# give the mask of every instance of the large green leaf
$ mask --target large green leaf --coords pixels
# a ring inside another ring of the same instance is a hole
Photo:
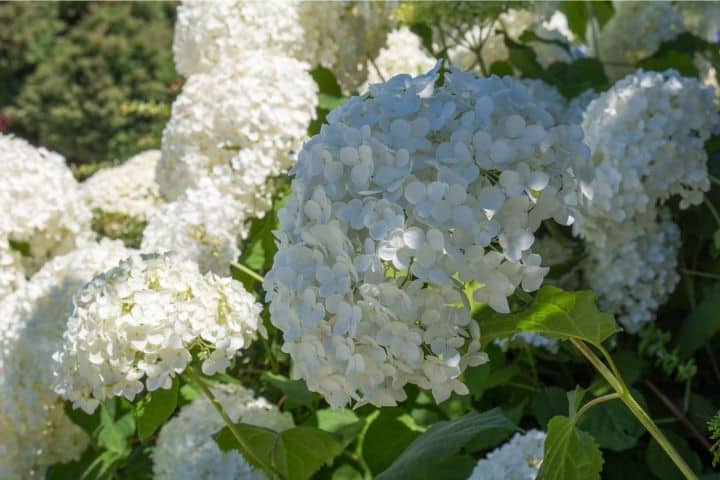
[[[580,40],[585,41],[588,27],[593,16],[597,21],[600,28],[612,17],[613,13],[612,2],[606,1],[563,1],[558,4],[559,10],[566,15],[569,27],[573,34],[577,36]]]
[[[645,433],[645,429],[626,406],[619,400],[613,400],[595,406],[584,414],[578,422],[578,427],[592,435],[601,448],[616,451],[622,451],[635,447],[641,436]],[[631,395],[644,406],[644,400],[640,392],[633,389]]]
[[[248,462],[259,468],[263,468],[263,464],[272,466],[288,480],[307,480],[324,465],[330,465],[335,457],[340,454],[343,448],[333,435],[317,428],[305,426],[297,427],[281,432],[275,432],[265,428],[244,424],[236,424],[235,427],[253,454],[260,462],[252,458],[245,457]],[[236,439],[227,426],[215,435],[215,440],[222,451],[236,450],[242,453]]]
[[[309,391],[306,384],[303,380],[293,380],[283,375],[266,372],[262,374],[262,379],[266,381],[279,390],[285,395],[288,401],[287,408],[292,409],[298,406],[312,406],[315,399],[319,398],[319,395]]]
[[[365,425],[365,419],[359,417],[352,410],[346,409],[335,409],[330,408],[315,411],[317,425],[320,429],[334,434],[340,438],[344,448],[354,441],[361,432]]]
[[[650,440],[645,453],[645,461],[651,471],[657,479],[664,480],[683,480],[685,477],[654,438]],[[687,463],[690,468],[696,473],[700,473],[702,469],[702,464],[700,459],[696,452],[690,447],[686,440],[671,431],[663,429],[663,432],[678,453]]]
[[[479,319],[484,343],[489,343],[497,338],[507,337],[523,331],[534,332],[561,339],[577,338],[598,346],[605,340],[620,330],[612,315],[598,311],[595,301],[595,294],[590,291],[567,292],[557,287],[546,285],[537,294],[528,308],[520,312],[509,314],[492,313],[486,318]]]
[[[377,480],[396,480],[420,478],[423,472],[434,465],[454,455],[467,443],[480,433],[487,430],[501,428],[514,429],[515,425],[496,408],[483,413],[471,412],[455,420],[442,422],[433,425],[410,445],[393,463],[390,467],[377,476]]]
[[[159,389],[149,393],[134,405],[134,416],[138,435],[141,440],[149,438],[173,413],[177,407],[178,397],[179,382],[176,376],[170,389]]]
[[[603,462],[602,455],[592,436],[578,429],[568,417],[556,416],[549,421],[544,450],[544,459],[537,480],[599,480]]]
[[[589,89],[593,89],[601,91],[606,89],[609,85],[609,81],[604,71],[603,63],[594,58],[581,58],[570,63],[558,62],[551,64],[547,69],[543,77],[544,80],[553,85],[566,97],[572,98]]]
[[[388,468],[399,455],[417,438],[421,435],[423,429],[416,424],[412,417],[401,408],[387,408],[381,410],[375,415],[367,419],[370,423],[362,436],[361,445],[362,456],[373,474],[377,474]]]
[[[685,358],[690,357],[693,353],[699,349],[720,330],[720,287],[714,287],[705,297],[690,314],[681,324],[677,336],[677,346],[680,354]]]

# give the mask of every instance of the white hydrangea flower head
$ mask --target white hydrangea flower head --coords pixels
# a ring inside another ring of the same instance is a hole
[[[300,152],[288,204],[280,211],[279,250],[265,284],[273,324],[284,332],[284,350],[294,358],[294,376],[305,379],[310,389],[322,393],[332,406],[369,402],[378,405],[393,405],[404,398],[403,386],[409,382],[432,390],[438,403],[454,392],[468,391],[458,378],[467,365],[481,364],[487,358],[479,349],[479,330],[462,301],[457,282],[478,282],[473,297],[500,312],[509,312],[507,298],[520,286],[527,292],[538,289],[547,270],[531,248],[540,221],[551,218],[566,224],[572,222],[572,211],[584,196],[580,188],[591,180],[590,150],[583,144],[580,126],[557,125],[552,116],[533,101],[522,83],[510,77],[477,78],[470,73],[451,70],[437,89],[439,66],[417,79],[404,74],[370,88],[369,94],[353,98],[328,116],[328,123]]]
[[[104,240],[99,243],[90,243],[68,254],[59,256],[48,262],[22,287],[0,302],[0,435],[2,442],[0,449],[0,476],[4,479],[44,478],[45,470],[54,463],[65,462],[80,457],[88,442],[87,435],[65,415],[62,402],[53,390],[52,354],[61,344],[63,333],[73,308],[72,296],[95,275],[111,267],[131,252],[119,241]]]
[[[514,435],[512,439],[488,454],[479,461],[468,480],[534,480],[537,476],[544,457],[544,443],[547,436],[545,432],[537,430],[531,430],[524,434],[518,433]]]
[[[212,273],[201,274],[196,264],[174,253],[158,255],[134,255],[120,262],[118,266],[96,277],[76,294],[75,309],[69,320],[61,348],[53,356],[56,363],[56,392],[89,413],[93,412],[100,401],[115,396],[123,396],[131,401],[141,392],[171,387],[173,376],[183,372],[192,359],[190,348],[201,347],[202,368],[204,373],[211,375],[225,370],[236,353],[247,347],[257,332],[265,333],[260,318],[261,307],[240,283],[228,277],[219,277]]]
[[[294,57],[301,56],[303,49],[304,29],[300,22],[296,3],[271,0],[262,2],[256,1],[222,0],[209,2],[202,0],[184,0],[177,9],[177,19],[175,24],[173,48],[176,68],[179,73],[187,77],[195,74],[208,72],[224,61],[236,62],[241,60],[250,53],[260,51],[267,52],[271,51]]]
[[[156,166],[162,153],[158,150],[148,150],[135,155],[119,166],[101,169],[80,185],[84,199],[93,210],[98,210],[108,213],[118,213],[144,220],[152,214],[162,201],[155,177]]]
[[[326,67],[332,70],[345,92],[354,92],[367,78],[366,60],[376,56],[392,26],[390,19],[394,6],[393,2],[369,2],[353,1],[333,2],[321,1],[301,2],[271,1],[265,2],[232,0],[212,2],[185,0],[178,10],[173,49],[177,71],[186,76],[209,72],[225,61],[232,63],[241,61],[250,54],[261,52],[283,55]]]
[[[407,74],[415,76],[428,71],[435,65],[436,59],[424,50],[420,38],[405,26],[391,32],[388,36],[386,45],[374,60],[368,64],[368,84],[381,83],[399,74]],[[367,91],[366,84],[360,91]]]
[[[159,434],[153,456],[154,463],[153,468],[154,477],[158,480],[263,480],[267,478],[263,471],[253,468],[238,451],[222,452],[212,437],[226,425],[216,410],[206,397],[202,396],[180,410],[179,414],[164,425]],[[280,412],[277,407],[261,397],[255,398],[253,392],[239,385],[217,384],[211,389],[232,421],[245,423],[278,431],[283,431],[294,427],[292,415]]]
[[[8,239],[0,233],[0,300],[19,288],[25,283],[24,266],[23,266],[21,253],[12,248]],[[0,223],[3,223],[1,219]]]
[[[584,262],[583,269],[586,282],[598,295],[598,300],[601,310],[615,314],[618,321],[631,333],[635,333],[644,325],[654,320],[656,311],[667,299],[674,290],[680,279],[677,269],[678,265],[678,254],[681,242],[680,231],[677,225],[673,223],[668,210],[662,210],[658,218],[644,234],[616,247],[609,249],[596,247],[591,244],[587,245],[588,257]]]
[[[278,175],[292,166],[295,156],[307,134],[308,125],[315,116],[317,101],[317,85],[307,71],[307,64],[282,56],[255,52],[231,65],[221,65],[211,72],[191,76],[173,105],[171,117],[163,133],[162,157],[158,164],[157,177],[161,194],[169,200],[177,199],[186,189],[197,186],[201,179],[210,177],[222,192],[232,195],[243,207],[248,216],[260,216],[270,207],[270,193],[267,186],[269,177]]]
[[[151,216],[144,231],[141,250],[147,253],[173,251],[198,264],[202,274],[211,271],[221,275],[228,275],[230,263],[236,260],[239,255],[238,239],[246,234],[242,214],[242,205],[230,195],[222,193],[210,179],[205,178],[200,181],[198,187],[189,189],[175,201],[165,204]]]
[[[718,112],[712,88],[701,84],[697,79],[682,77],[675,71],[669,70],[663,73],[638,71],[620,81],[589,104],[585,112],[582,125],[597,170],[593,184],[594,198],[586,206],[574,226],[575,232],[601,247],[609,243],[620,244],[639,234],[654,222],[656,206],[675,196],[680,197],[680,207],[684,209],[702,202],[703,195],[710,187],[707,166],[707,155],[704,146],[717,122]]]
[[[63,254],[92,239],[93,235],[90,229],[91,213],[83,201],[79,187],[63,157],[43,148],[35,148],[24,140],[0,133],[0,163],[5,168],[0,180],[0,232],[1,236],[28,246],[30,255],[23,258],[26,277],[35,272],[47,261],[57,255]]]
[[[592,45],[593,36],[588,36],[592,49],[603,62],[607,73],[611,80],[620,78],[632,72],[633,66],[639,61],[655,53],[662,43],[673,39],[684,30],[683,19],[673,7],[670,1],[653,1],[649,2],[633,1],[613,1],[614,14],[598,33],[597,40],[598,45]]]
[[[685,29],[691,33],[708,41],[714,43],[718,43],[718,35],[720,32],[720,6],[717,2],[701,1],[684,1],[680,2],[675,2],[673,5],[682,18]]]

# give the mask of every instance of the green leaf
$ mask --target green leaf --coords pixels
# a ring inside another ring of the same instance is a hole
[[[317,427],[324,431],[332,433],[339,437],[344,448],[354,441],[362,431],[365,425],[365,419],[360,418],[352,410],[344,409],[323,409],[315,412],[316,417]]]
[[[342,445],[329,433],[313,427],[303,426],[280,432],[275,432],[265,428],[244,424],[236,424],[235,427],[255,456],[268,465],[272,465],[288,480],[307,480],[324,465],[330,465],[335,457],[341,453],[343,449]],[[222,451],[236,450],[242,453],[235,438],[229,428],[225,427],[213,437]],[[260,469],[264,466],[252,458],[244,457],[248,462]]]
[[[595,58],[581,58],[570,63],[558,62],[551,64],[543,75],[543,79],[547,82],[553,85],[567,98],[572,98],[589,89],[594,89],[600,91],[607,89],[609,85],[609,81],[604,70],[603,64]]]
[[[266,381],[279,390],[285,395],[290,402],[288,408],[292,409],[298,406],[304,406],[311,407],[313,403],[319,396],[308,390],[306,383],[302,380],[292,380],[282,375],[269,372],[264,372],[261,378]]]
[[[677,336],[677,343],[678,353],[684,358],[688,358],[699,349],[720,330],[720,286],[716,286],[715,288],[711,289],[705,297],[681,324]]]
[[[121,455],[129,453],[127,438],[133,434],[134,430],[134,422],[132,414],[126,414],[115,421],[113,409],[105,402],[100,405],[100,424],[95,434],[96,442],[98,446]]]
[[[685,76],[697,76],[699,72],[694,62],[692,55],[688,53],[680,52],[673,50],[669,50],[656,54],[651,57],[639,62],[638,66],[646,70],[664,71],[671,68],[676,70]]]
[[[17,241],[10,239],[8,242],[10,249],[18,252],[24,257],[30,257],[31,255],[29,243],[25,242]]]
[[[578,411],[582,405],[583,399],[588,391],[577,385],[575,389],[566,393],[567,400],[568,406],[568,418],[574,418]]]
[[[508,50],[508,55],[509,63],[519,71],[523,77],[534,78],[542,78],[544,74],[544,70],[537,60],[536,52],[531,47],[515,42],[505,33],[504,38],[505,44]]]
[[[586,1],[563,1],[558,4],[559,10],[566,15],[569,27],[573,34],[577,36],[580,40],[585,41],[588,26],[591,19],[590,11],[597,20],[600,28],[612,17],[613,13],[612,3],[608,1],[594,1],[590,2]],[[591,10],[587,7],[590,6]]]
[[[495,61],[490,65],[489,72],[492,75],[505,76],[509,76],[513,75],[513,71],[512,67],[508,62],[504,61]]]
[[[645,453],[645,457],[646,463],[653,474],[660,480],[683,480],[685,477],[658,443],[652,438],[649,443]],[[686,461],[688,465],[695,473],[699,473],[702,469],[702,464],[700,459],[697,454],[688,444],[686,440],[670,431],[663,429],[663,432],[680,456]]]
[[[549,421],[544,450],[544,459],[538,475],[538,480],[553,480],[557,479],[570,480],[599,480],[603,462],[602,453],[591,436],[575,427],[574,423],[569,418],[562,416],[556,416]]]
[[[425,470],[457,453],[461,448],[481,432],[491,429],[503,428],[514,429],[515,425],[496,408],[483,413],[471,412],[455,420],[442,422],[433,425],[419,437],[394,461],[390,467],[377,476],[377,480],[397,480],[418,478]]]
[[[595,301],[595,294],[590,291],[567,292],[553,286],[547,285],[542,287],[526,310],[511,314],[500,314],[493,312],[487,318],[479,319],[485,345],[495,339],[511,336],[519,332],[526,331],[534,332],[564,340],[572,338],[578,338],[597,346],[612,335],[620,330],[612,315],[598,311]]]
[[[334,74],[327,68],[318,66],[310,72],[318,87],[320,93],[323,93],[337,97],[342,97],[342,92]]]
[[[373,474],[377,474],[388,468],[399,455],[417,438],[421,435],[423,429],[416,424],[411,416],[406,413],[403,409],[396,407],[383,409],[368,422],[370,422],[362,437],[361,444],[362,456]]]
[[[143,441],[152,436],[158,428],[166,422],[172,415],[177,407],[178,399],[179,379],[175,377],[169,389],[159,389],[148,393],[139,401],[134,406],[133,412],[139,438]]]
[[[547,424],[553,417],[566,414],[568,411],[568,399],[567,392],[561,387],[551,386],[546,388],[536,395],[531,408],[532,413],[535,418],[542,429],[546,430]]]
[[[601,448],[616,451],[621,451],[633,448],[645,431],[644,427],[637,420],[629,409],[619,400],[613,400],[594,406],[583,415],[578,422],[578,427],[592,436]],[[633,389],[632,396],[644,406],[645,402],[640,392]]]
[[[347,102],[348,98],[346,97],[330,95],[325,93],[320,93],[318,96],[318,106],[321,108],[329,111],[341,106]]]
[[[410,30],[421,38],[422,44],[429,54],[433,52],[433,42],[432,38],[433,34],[432,30],[427,24],[423,23],[415,23],[410,26]]]

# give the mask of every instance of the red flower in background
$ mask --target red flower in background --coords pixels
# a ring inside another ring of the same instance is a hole
[[[4,132],[10,129],[11,123],[10,118],[0,113],[0,132]]]

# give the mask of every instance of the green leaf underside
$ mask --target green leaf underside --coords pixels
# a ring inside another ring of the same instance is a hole
[[[255,456],[268,465],[272,466],[288,480],[303,480],[311,478],[314,473],[324,465],[330,465],[335,457],[341,453],[343,449],[342,445],[329,433],[313,427],[300,426],[281,432],[277,432],[264,428],[241,423],[234,425]],[[222,451],[236,450],[240,451],[236,440],[229,428],[225,427],[213,437]],[[248,462],[259,469],[263,467],[253,459],[245,457]]]
[[[595,301],[595,294],[590,291],[567,292],[555,287],[547,285],[538,292],[533,301],[525,310],[510,314],[491,313],[488,317],[479,319],[484,345],[498,338],[508,337],[520,332],[534,332],[563,340],[577,338],[598,346],[613,334],[620,331],[612,315],[598,311]]]
[[[600,473],[602,469],[603,459],[602,455],[592,436],[578,429],[569,418],[562,416],[557,416],[552,418],[548,424],[547,436],[544,449],[544,459],[538,475],[538,480],[589,480],[600,479]]]
[[[477,435],[486,430],[502,428],[512,430],[516,428],[515,424],[503,415],[498,407],[482,413],[471,412],[455,420],[442,422],[433,425],[413,442],[409,446],[393,463],[389,468],[377,476],[377,480],[397,480],[418,478],[424,470],[441,461],[452,456]]]

